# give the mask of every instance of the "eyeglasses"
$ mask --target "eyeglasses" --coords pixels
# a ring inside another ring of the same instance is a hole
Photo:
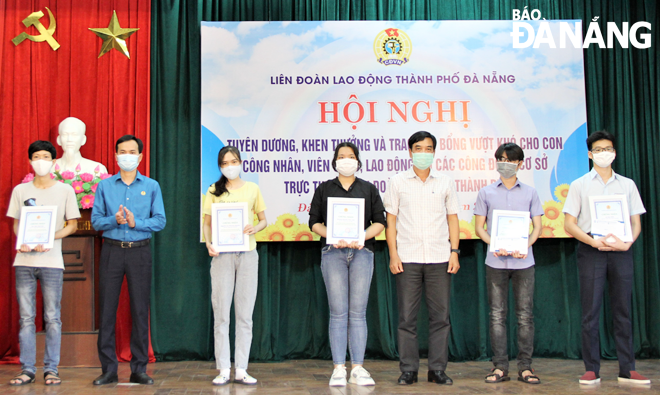
[[[597,147],[599,148],[594,148],[590,151],[593,153],[598,154],[596,153],[607,152],[611,153],[615,152],[615,151],[614,147],[609,147],[601,148]]]
[[[503,157],[501,157],[496,160],[499,162],[511,163],[518,164],[519,162],[519,160],[511,160],[507,158]]]

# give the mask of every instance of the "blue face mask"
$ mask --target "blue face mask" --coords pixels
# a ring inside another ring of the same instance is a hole
[[[414,166],[421,170],[425,170],[431,166],[434,158],[434,153],[413,153],[413,162]]]
[[[129,172],[135,170],[139,163],[139,155],[124,154],[122,155],[117,155],[117,162],[120,168],[125,171]]]

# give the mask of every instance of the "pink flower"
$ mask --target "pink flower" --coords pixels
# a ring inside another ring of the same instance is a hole
[[[81,166],[82,165],[78,164],[75,169],[76,172],[80,172],[81,170]]]
[[[99,173],[100,171],[100,165],[96,165],[98,166],[94,169],[94,173]]]
[[[34,177],[34,174],[32,173],[28,173],[23,179],[21,182],[22,183],[27,183],[33,181]]]
[[[84,192],[83,183],[82,181],[73,181],[71,185],[73,187],[74,191],[76,194]]]
[[[50,173],[50,177],[51,179],[55,179],[56,178],[54,174]]]
[[[55,170],[56,171],[60,171],[60,168],[58,164],[56,162],[55,167],[54,171]]]
[[[91,189],[92,193],[96,193],[97,188],[98,186],[98,184],[93,184],[92,186],[91,184]]]
[[[91,182],[94,178],[94,176],[92,174],[88,173],[83,173],[79,175],[81,176],[80,177],[83,182]]]
[[[61,173],[62,178],[66,180],[70,180],[74,179],[75,175],[73,172],[67,170]]]
[[[108,173],[103,173],[99,175],[99,178],[102,180],[104,180],[111,177],[112,175]]]
[[[93,207],[95,197],[93,196],[95,195],[85,195],[81,200],[80,202],[83,209],[88,209]]]

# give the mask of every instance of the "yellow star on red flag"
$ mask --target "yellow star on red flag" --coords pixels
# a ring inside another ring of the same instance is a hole
[[[99,58],[112,49],[117,49],[130,59],[129,53],[126,44],[125,40],[140,28],[121,28],[116,15],[116,11],[113,11],[113,15],[107,28],[88,28],[103,40],[103,42]]]
[[[388,28],[390,29],[386,29],[386,33],[391,37],[392,36],[399,36],[398,29],[392,28]]]

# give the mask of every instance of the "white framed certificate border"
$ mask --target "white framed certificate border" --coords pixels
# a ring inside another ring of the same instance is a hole
[[[216,203],[212,204],[212,243],[215,250],[219,252],[240,252],[249,251],[250,241],[250,236],[243,233],[243,230],[249,222],[249,208],[247,202],[239,202],[237,203]],[[237,228],[236,233],[240,233],[241,236],[236,239],[237,243],[220,243],[220,228],[223,224],[222,214],[228,211],[237,211],[241,211],[240,222],[240,226]]]
[[[507,240],[506,244],[510,244],[510,249],[505,249],[509,252],[517,251],[522,254],[528,254],[529,244],[530,212],[526,211],[498,210],[493,210],[493,218],[491,222],[492,227],[490,235],[491,239],[489,250],[491,252],[497,252],[502,247],[500,241]],[[523,226],[521,224],[520,235],[511,235],[509,238],[499,234],[501,230],[500,224],[500,220],[505,218],[518,218],[523,220]]]
[[[25,244],[33,248],[40,244],[47,249],[53,248],[57,215],[57,206],[22,206],[20,216],[18,234],[16,244],[16,250],[20,249],[21,245]],[[48,217],[41,219],[41,214]],[[35,220],[38,227],[35,230]]]
[[[599,222],[607,223],[607,222],[623,224],[623,234],[614,234],[624,242],[633,242],[630,216],[626,196],[624,195],[603,195],[601,196],[589,196],[589,203],[591,218],[591,235],[596,239],[606,237],[609,232],[605,231],[601,231]],[[614,221],[601,218],[597,216],[596,204],[601,203],[609,203],[607,202],[615,203],[613,202],[620,203],[622,210],[622,221]]]
[[[326,240],[326,244],[336,244],[341,240],[348,242],[358,241],[358,245],[364,245],[365,239],[364,221],[365,215],[365,202],[364,198],[345,198],[329,197],[327,200],[327,212],[326,225],[327,229]],[[338,206],[357,206],[358,213],[357,217],[357,237],[337,236],[336,233],[336,227],[334,223],[335,208]]]

